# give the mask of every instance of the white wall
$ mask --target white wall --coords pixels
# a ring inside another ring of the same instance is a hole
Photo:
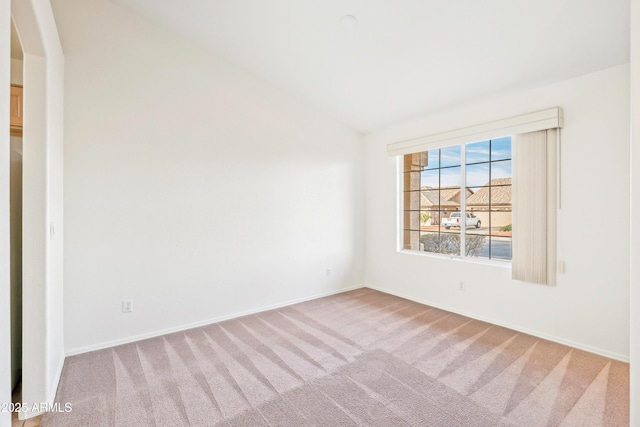
[[[104,0],[53,0],[53,6],[66,57],[65,121],[65,340],[68,353],[79,352],[270,306],[363,284],[363,137],[179,38]],[[133,299],[134,313],[121,314],[121,301]]]
[[[11,351],[10,308],[10,209],[9,203],[10,197],[10,139],[3,137],[0,141],[0,402],[10,402],[11,396]],[[0,0],[0,135],[9,135],[10,60],[10,31],[11,25],[10,4],[9,0]],[[7,427],[11,426],[11,412],[0,412],[0,427]]]
[[[475,317],[488,320],[626,360],[629,354],[629,197],[629,66],[621,66],[537,89],[483,101],[466,107],[419,118],[368,136],[365,141],[366,163],[366,284],[384,290]],[[397,252],[397,178],[396,159],[386,157],[386,144],[535,111],[554,106],[563,107],[566,125],[562,131],[562,209],[558,215],[558,258],[566,262],[566,274],[558,276],[558,286],[550,287],[512,281],[509,268]],[[466,281],[466,291],[457,290],[458,280]],[[594,202],[602,206],[603,210],[593,209]]]
[[[60,230],[62,226],[62,129],[63,104],[62,99],[64,62],[51,7],[49,2],[38,0],[14,0],[11,11],[24,53],[23,70],[24,89],[23,170],[23,311],[22,394],[23,402],[30,404],[51,402],[54,398],[64,359],[62,303],[63,286],[62,273],[62,236],[50,233],[50,226],[54,225]],[[25,416],[38,415],[37,411],[30,411]]]
[[[631,408],[631,416],[630,425],[635,426],[640,425],[640,374],[640,241],[640,41],[640,0],[631,0],[631,123],[632,127],[631,152],[631,256],[631,293],[630,297],[631,327],[630,338],[631,342],[630,369],[631,392],[630,396]]]

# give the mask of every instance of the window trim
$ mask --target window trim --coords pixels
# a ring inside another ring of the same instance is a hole
[[[466,255],[462,249],[466,247],[466,228],[460,232],[460,244],[461,250],[458,255],[407,249],[405,249],[404,233],[405,229],[404,224],[404,215],[405,211],[404,206],[405,201],[404,174],[404,155],[396,155],[397,181],[397,235],[397,252],[424,256],[486,265],[501,266],[511,268],[512,263],[512,259],[488,258],[481,258]],[[476,143],[482,141],[467,141],[467,142],[452,144],[443,147],[455,146],[460,146],[461,188],[462,193],[466,193],[466,155],[466,145]],[[461,197],[461,201],[460,212],[467,212],[466,197]],[[513,139],[513,135],[500,135],[488,140],[508,137]],[[506,159],[497,160],[496,162],[507,161]],[[473,164],[486,163],[486,161]],[[431,148],[438,149],[444,147]],[[493,161],[489,160],[489,164]]]
[[[511,271],[512,265],[510,260],[491,259],[471,257],[464,257],[430,252],[405,249],[400,245],[399,245],[396,252],[405,255],[415,255],[415,256],[431,258],[457,262],[469,263],[481,265],[507,268]]]

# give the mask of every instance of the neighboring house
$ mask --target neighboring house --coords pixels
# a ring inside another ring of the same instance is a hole
[[[477,191],[467,198],[466,205],[467,211],[473,212],[481,221],[484,226],[501,227],[512,223],[511,213],[512,207],[512,178],[496,178],[487,183]],[[488,212],[491,208],[491,214]]]
[[[440,223],[440,217],[448,217],[452,211],[460,210],[461,202],[460,198],[461,192],[460,187],[442,187],[439,189],[426,186],[421,187],[420,210],[430,212],[431,218],[427,225],[436,225]],[[474,194],[470,189],[466,189],[466,198]]]

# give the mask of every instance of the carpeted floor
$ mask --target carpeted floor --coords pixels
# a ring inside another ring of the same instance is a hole
[[[102,426],[212,426],[216,424],[238,426],[349,426],[353,425],[382,426],[629,426],[629,365],[365,288],[208,326],[67,358],[55,401],[74,405],[71,413],[46,413],[43,427]]]

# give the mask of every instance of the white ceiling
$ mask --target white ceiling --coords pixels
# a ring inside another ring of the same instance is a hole
[[[208,49],[220,57],[310,105],[317,107],[364,134],[407,118],[481,98],[486,95],[537,86],[629,62],[629,0],[262,0],[110,0]],[[340,20],[347,14],[355,16],[358,22],[355,26],[343,25]]]

